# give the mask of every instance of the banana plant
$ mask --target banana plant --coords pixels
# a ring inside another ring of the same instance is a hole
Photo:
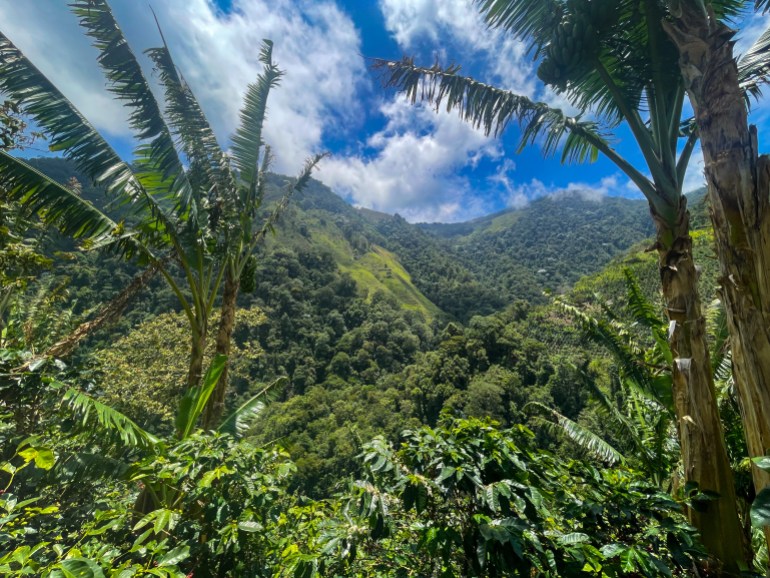
[[[695,118],[686,111],[686,83],[679,68],[677,47],[663,26],[677,20],[677,8],[696,0],[666,3],[655,0],[475,0],[489,26],[522,41],[539,63],[537,73],[543,83],[564,97],[579,113],[573,117],[543,102],[461,75],[459,66],[419,67],[410,57],[399,61],[376,61],[387,86],[403,91],[408,99],[457,110],[467,122],[497,135],[517,121],[520,128],[520,149],[538,143],[547,155],[561,150],[562,161],[590,162],[602,154],[630,179],[647,198],[656,231],[655,243],[666,310],[671,329],[667,336],[671,346],[677,420],[687,479],[724,496],[704,511],[692,513],[692,521],[703,534],[706,547],[733,573],[745,566],[738,513],[734,506],[735,491],[718,411],[692,252],[687,201],[682,189],[689,161],[700,136]],[[753,94],[764,81],[770,52],[766,38],[761,38],[741,62],[742,95]],[[636,166],[613,146],[612,138],[621,124],[629,130],[644,162]],[[730,20],[755,3],[744,0],[715,0],[709,3],[709,12],[718,21]],[[728,46],[722,35],[709,34],[710,41]],[[729,150],[744,150],[736,145]]]
[[[150,480],[146,471],[133,465],[150,456],[163,456],[170,446],[188,439],[198,429],[197,425],[223,373],[226,363],[225,356],[216,356],[212,361],[199,386],[189,389],[179,401],[175,421],[175,432],[173,437],[166,439],[159,437],[144,429],[120,411],[75,388],[69,388],[56,381],[53,386],[64,390],[63,404],[77,416],[79,429],[97,428],[107,439],[112,438],[118,445],[118,454],[123,455],[134,454],[131,463],[118,459],[112,459],[102,454],[82,453],[68,457],[62,467],[79,470],[77,475],[90,475],[111,472],[134,482],[141,482],[144,487],[137,501],[136,511],[146,513],[161,508],[172,509],[181,496],[177,488],[168,487],[162,480]],[[228,434],[240,440],[244,437],[265,406],[272,388],[281,386],[286,378],[280,378],[246,400],[211,433],[215,434]]]
[[[6,35],[0,32],[0,91],[11,96],[49,139],[50,149],[67,157],[112,199],[112,205],[124,205],[129,215],[117,217],[81,198],[76,192],[40,173],[22,160],[0,150],[0,190],[70,236],[82,240],[88,248],[110,247],[129,258],[134,257],[157,268],[175,293],[190,323],[191,352],[187,381],[188,389],[199,385],[211,313],[225,278],[230,280],[244,267],[245,255],[261,239],[260,186],[271,161],[262,138],[268,92],[278,83],[282,73],[272,62],[272,42],[265,40],[260,55],[265,71],[248,89],[230,155],[224,153],[193,93],[175,65],[166,43],[146,51],[158,71],[165,109],[156,99],[145,75],[105,0],[80,0],[69,5],[99,53],[98,59],[111,93],[129,109],[129,123],[137,142],[131,162],[125,161],[63,93],[34,66]],[[320,155],[309,161],[289,189],[302,188]],[[286,205],[280,202],[265,224],[273,222]]]

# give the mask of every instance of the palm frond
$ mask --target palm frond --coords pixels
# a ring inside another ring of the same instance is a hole
[[[673,412],[673,401],[669,376],[656,373],[655,368],[648,365],[643,353],[633,336],[626,330],[620,322],[608,322],[602,319],[598,319],[572,306],[557,300],[555,304],[574,319],[579,325],[585,336],[592,341],[608,350],[612,355],[617,365],[621,377],[626,384],[645,398],[653,400],[669,412]],[[668,348],[665,338],[663,345]]]
[[[76,108],[5,36],[0,33],[0,91],[12,97],[46,134],[49,139],[51,150],[60,151],[68,158],[96,184],[104,187],[109,195],[131,203],[137,213],[143,216],[143,221],[127,228],[141,231],[144,245],[160,245],[158,237],[162,231],[154,224],[157,219],[163,220],[165,230],[172,231],[176,226],[174,220],[164,214],[157,200],[145,190],[130,168]]]
[[[589,390],[589,394],[592,399],[597,402],[601,412],[611,419],[622,430],[625,435],[635,446],[639,446],[639,435],[634,425],[630,421],[618,408],[613,402],[598,385],[595,380],[588,375],[584,368],[577,368],[583,385]]]
[[[232,138],[232,147],[231,152],[234,166],[240,172],[240,177],[252,191],[256,189],[260,160],[260,152],[263,145],[262,132],[267,109],[267,102],[270,90],[278,84],[283,73],[272,61],[272,42],[264,39],[259,57],[264,66],[262,73],[255,83],[250,84],[245,95],[244,104],[240,114],[240,124]]]
[[[136,149],[137,178],[155,199],[157,204],[168,213],[176,212],[181,200],[191,198],[191,187],[156,99],[135,56],[116,21],[106,0],[79,0],[69,5],[100,54],[98,60],[108,81],[108,89],[130,109],[129,123],[139,141],[146,141]]]
[[[711,365],[715,379],[724,380],[731,371],[731,367],[730,336],[727,321],[727,314],[723,304],[719,299],[715,299],[709,305],[706,310],[706,321],[708,332],[713,338],[713,344],[711,347]]]
[[[138,193],[131,169],[74,106],[18,49],[6,36],[0,33],[0,91],[15,100],[22,109],[47,135],[51,151],[61,151],[68,158],[97,185],[104,186],[109,194],[116,196],[126,193],[135,198]]]
[[[740,85],[745,94],[747,105],[750,106],[752,97],[758,101],[762,95],[762,88],[768,81],[768,76],[770,73],[770,27],[760,35],[760,36],[738,62],[738,77]],[[769,0],[766,5],[770,5]]]
[[[243,403],[232,413],[223,422],[216,430],[221,433],[226,433],[238,438],[244,437],[266,406],[269,401],[273,391],[286,385],[289,380],[285,377],[280,377]]]
[[[539,134],[555,128],[562,134],[568,130],[583,131],[601,140],[596,124],[591,122],[580,123],[577,119],[564,116],[561,111],[512,92],[500,89],[459,74],[461,68],[455,64],[444,68],[437,64],[430,68],[416,66],[411,58],[406,57],[399,61],[374,60],[374,69],[385,70],[384,85],[402,91],[412,103],[419,101],[428,103],[439,109],[445,104],[446,111],[457,110],[465,121],[489,134],[500,135],[513,119],[525,126],[542,116],[538,124],[543,127]]]
[[[592,316],[573,306],[557,300],[555,304],[576,321],[586,337],[595,343],[610,351],[614,358],[623,376],[640,383],[646,383],[650,377],[639,358],[639,351],[626,331],[617,324],[612,324]]]
[[[239,199],[241,212],[253,221],[262,205],[266,190],[268,173],[273,161],[273,156],[271,147],[266,144],[264,150],[260,167],[257,186],[254,190],[242,188]]]
[[[644,294],[636,278],[630,269],[626,268],[623,270],[627,291],[627,308],[636,322],[649,329],[656,343],[656,348],[652,351],[655,361],[663,361],[667,367],[672,365],[674,357],[666,333],[666,324],[655,307]]]
[[[557,426],[572,440],[579,446],[597,458],[610,465],[621,464],[625,464],[626,460],[621,453],[599,436],[555,410],[539,402],[529,402],[524,409],[532,407],[550,416],[554,421],[553,423]]]
[[[654,306],[646,297],[642,291],[637,279],[630,269],[624,268],[623,272],[627,291],[627,296],[628,302],[627,306],[635,321],[649,329],[657,329],[664,324]]]
[[[770,8],[770,0],[755,0],[754,4],[755,6],[755,10],[759,12],[766,13]]]
[[[563,1],[551,0],[534,1],[528,0],[476,0],[482,14],[490,27],[501,28],[513,34],[518,38],[527,41],[537,57],[547,40],[546,36],[560,21],[564,7]]]
[[[152,449],[160,443],[159,439],[142,428],[127,416],[115,409],[78,390],[68,388],[63,398],[63,403],[69,406],[72,411],[80,416],[81,426],[86,428],[91,417],[110,434],[117,435],[125,446],[143,449]]]
[[[227,356],[217,355],[211,362],[209,367],[199,386],[188,389],[180,402],[176,418],[176,428],[177,438],[181,440],[186,439],[194,430],[198,419],[205,408],[224,370],[227,360]]]
[[[416,66],[411,58],[405,58],[400,61],[375,60],[373,68],[385,71],[384,85],[404,92],[408,100],[425,102],[439,109],[444,105],[447,110],[457,110],[463,119],[474,127],[483,129],[486,134],[500,135],[512,121],[518,122],[522,128],[519,150],[543,137],[543,152],[548,156],[563,146],[562,161],[576,161],[595,160],[600,152],[619,167],[640,189],[648,198],[657,199],[659,195],[650,181],[612,148],[598,123],[565,115],[562,111],[515,93],[500,89],[459,74],[460,66],[450,66],[444,69],[437,64],[430,68]]]
[[[117,245],[126,253],[141,252],[146,254],[146,250],[131,233],[123,233],[120,225],[75,192],[43,174],[33,167],[1,150],[0,153],[0,180],[4,193],[9,198],[19,202],[29,210],[39,215],[43,222],[55,226],[64,234],[81,239],[88,239],[90,243],[101,246],[106,244]]]
[[[192,204],[190,208],[195,214],[196,220],[205,207],[201,197],[201,193],[219,190],[234,191],[236,187],[227,159],[217,141],[215,134],[191,89],[177,69],[158,23],[158,28],[164,43],[162,47],[147,50],[146,53],[155,64],[159,79],[164,89],[166,104],[165,112],[169,125],[176,136],[189,162],[190,167],[188,172],[192,187]],[[184,198],[182,207],[185,211],[188,200]]]
[[[714,368],[714,376],[715,384],[720,394],[720,398],[724,398],[734,393],[734,381],[732,363],[732,351],[727,349],[720,358],[719,365]]]
[[[129,467],[126,462],[100,453],[80,452],[66,456],[58,461],[53,471],[58,481],[65,481],[69,484],[75,484],[90,480],[107,478],[120,479],[128,472]]]

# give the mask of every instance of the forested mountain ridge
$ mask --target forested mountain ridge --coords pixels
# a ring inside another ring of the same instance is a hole
[[[652,235],[653,231],[647,202],[616,197],[597,197],[576,190],[536,199],[521,209],[511,209],[465,223],[419,225],[425,230],[444,239],[446,244],[464,265],[509,302],[514,298],[544,303],[543,292],[564,293],[582,276],[598,272],[610,260],[626,251],[635,243]]]
[[[355,472],[358,447],[350,435],[354,429],[363,440],[382,433],[395,437],[405,425],[435,424],[444,410],[477,417],[490,416],[506,425],[531,419],[522,408],[531,400],[547,403],[572,419],[580,417],[588,403],[574,367],[595,354],[580,351],[579,331],[544,295],[549,280],[561,279],[563,291],[581,269],[594,274],[581,280],[569,299],[592,303],[596,292],[617,303],[626,299],[622,269],[631,268],[652,300],[657,296],[655,256],[644,252],[648,227],[644,202],[608,198],[597,201],[573,195],[535,200],[525,208],[455,225],[412,225],[400,217],[352,207],[318,181],[311,181],[307,189],[293,198],[266,242],[258,248],[253,291],[239,295],[240,318],[236,321],[230,407],[276,379],[289,378],[253,432],[266,443],[279,438],[299,467],[297,482],[302,490],[320,496],[334,483],[340,471]],[[170,409],[183,378],[187,344],[174,296],[158,281],[134,303],[121,322],[83,349],[83,362],[91,365],[107,401],[146,426],[167,432],[172,427]],[[86,254],[75,267],[67,265],[71,296],[79,304],[108,299],[130,280],[131,268],[118,262],[105,270],[103,256]],[[37,166],[64,181],[79,176],[58,159],[46,159]],[[286,178],[274,174],[265,203],[267,210],[279,197]],[[538,272],[544,263],[566,269],[559,277]],[[83,184],[83,196],[99,203],[100,193]],[[542,443],[554,444],[553,436],[540,432]],[[516,244],[515,240],[528,235],[534,242]]]
[[[513,209],[464,223],[444,224],[410,224],[398,215],[390,215],[366,209],[354,209],[322,183],[316,181],[294,201],[294,210],[288,213],[282,224],[294,230],[279,238],[278,243],[291,243],[297,232],[311,240],[315,229],[302,221],[309,215],[314,215],[316,224],[327,226],[330,217],[348,245],[344,253],[364,255],[374,247],[384,248],[398,261],[411,278],[411,283],[443,312],[457,319],[468,321],[473,315],[494,313],[519,298],[534,303],[547,303],[546,293],[563,293],[582,276],[598,272],[612,259],[653,234],[647,202],[617,197],[591,197],[579,192],[570,192],[534,200],[523,208]],[[319,240],[339,256],[339,244],[330,244],[327,234],[320,233]],[[351,267],[342,259],[341,270]],[[360,272],[357,281],[366,278]]]
[[[301,253],[311,249],[329,254],[341,273],[349,274],[361,292],[369,296],[379,290],[391,295],[406,309],[419,312],[428,322],[440,316],[467,322],[474,315],[488,315],[519,299],[532,303],[547,303],[546,293],[563,293],[582,276],[598,272],[606,263],[652,233],[646,202],[616,197],[592,198],[578,192],[537,199],[520,209],[512,209],[464,223],[446,224],[411,224],[400,217],[352,207],[321,182],[312,179],[307,188],[293,199],[266,244],[268,252],[281,248]],[[31,161],[36,167],[58,181],[65,183],[74,176],[81,183],[84,196],[96,204],[109,202],[63,159],[44,158]],[[288,179],[275,174],[266,199],[267,207],[278,198],[280,188]]]

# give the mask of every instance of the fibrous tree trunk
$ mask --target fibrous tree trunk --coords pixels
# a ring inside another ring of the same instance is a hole
[[[51,346],[41,356],[37,356],[29,360],[22,366],[15,371],[27,371],[31,365],[37,360],[45,357],[64,358],[74,351],[81,342],[96,331],[120,318],[126,307],[151,280],[155,275],[162,264],[157,263],[150,266],[134,278],[129,285],[114,298],[100,309],[96,317],[79,325],[70,335]]]
[[[197,387],[200,383],[203,372],[203,366],[207,337],[207,319],[196,319],[196,323],[191,325],[191,348],[187,379],[187,388]]]
[[[228,370],[231,345],[231,340],[235,322],[236,304],[239,287],[239,279],[232,274],[229,267],[225,276],[220,319],[217,332],[216,343],[216,354],[228,357],[221,375],[204,412],[203,425],[204,430],[214,429],[218,426],[223,414],[228,381]]]
[[[758,156],[755,127],[749,128],[746,104],[739,82],[737,65],[733,53],[735,32],[690,0],[684,3],[675,23],[666,28],[680,51],[680,65],[694,111],[703,151],[708,192],[720,269],[720,292],[726,311],[732,351],[733,373],[749,453],[752,457],[770,454],[770,158]],[[770,482],[770,474],[753,466],[753,479],[757,490],[767,487]],[[766,536],[770,544],[770,532],[766,531]]]
[[[736,576],[745,564],[743,535],[738,514],[734,484],[719,414],[706,337],[706,329],[697,287],[697,273],[693,260],[686,197],[681,196],[675,224],[652,212],[657,232],[657,247],[662,288],[669,322],[669,342],[674,359],[673,370],[673,399],[686,482],[697,482],[700,492],[716,492],[721,497],[715,500],[699,501],[696,508],[689,508],[688,515],[692,524],[699,530],[705,547],[721,564],[726,574]]]

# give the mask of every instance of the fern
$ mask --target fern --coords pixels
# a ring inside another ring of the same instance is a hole
[[[107,431],[117,436],[124,445],[132,448],[147,449],[153,449],[160,444],[161,440],[145,430],[124,414],[113,408],[99,401],[87,394],[72,388],[68,388],[63,398],[63,402],[76,414],[80,417],[81,426],[86,427],[92,418]],[[55,386],[64,387],[62,383],[54,383]]]
[[[566,435],[578,445],[589,453],[610,465],[625,464],[626,460],[622,454],[607,442],[599,436],[555,410],[539,402],[529,402],[524,408],[533,407],[548,415],[554,419],[554,425],[558,426]]]

